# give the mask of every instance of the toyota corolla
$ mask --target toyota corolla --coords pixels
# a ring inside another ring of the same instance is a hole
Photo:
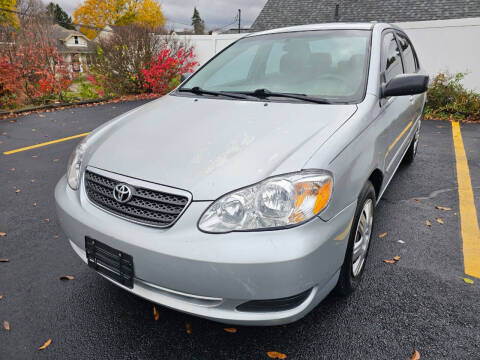
[[[416,153],[428,80],[409,37],[398,27],[387,24],[349,24],[343,23],[292,27],[247,35],[228,47],[203,66],[171,93],[114,119],[94,131],[77,146],[70,159],[67,173],[58,183],[55,193],[59,219],[73,249],[91,268],[122,288],[158,304],[221,322],[254,325],[273,325],[291,322],[303,317],[334,289],[345,296],[357,288],[364,271],[372,235],[375,207],[400,164],[413,161]]]

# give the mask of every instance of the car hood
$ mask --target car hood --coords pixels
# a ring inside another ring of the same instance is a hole
[[[184,189],[192,192],[194,200],[213,200],[230,191],[252,184],[272,175],[300,170],[313,153],[356,111],[356,105],[326,105],[299,103],[243,101],[175,96],[167,96],[149,103],[111,122],[89,150],[88,165],[116,173],[168,186]]]

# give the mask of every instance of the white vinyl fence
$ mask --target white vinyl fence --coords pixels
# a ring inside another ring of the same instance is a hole
[[[468,72],[463,84],[468,88],[480,91],[480,18],[443,20],[412,22],[399,23],[398,25],[403,28],[412,40],[418,54],[423,67],[427,70],[432,77],[440,72],[456,73],[461,72]],[[222,34],[220,35],[199,35],[185,36],[195,48],[197,59],[201,65],[214,55],[245,34]]]
[[[465,19],[445,20],[399,23],[398,25],[405,30],[411,39],[420,59],[422,65],[432,77],[440,72],[458,73],[459,72],[467,72],[468,74],[463,82],[466,87],[480,92],[480,18]]]

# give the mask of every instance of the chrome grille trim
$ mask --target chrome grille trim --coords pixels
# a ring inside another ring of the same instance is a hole
[[[97,168],[88,167],[85,172],[83,178],[83,188],[88,199],[92,204],[101,209],[123,219],[140,224],[154,227],[165,228],[172,226],[181,216],[191,202],[192,198],[191,194],[187,191],[156,184],[105,171]],[[123,204],[116,201],[113,196],[113,188],[119,183],[125,183],[131,186],[134,190],[131,200]]]

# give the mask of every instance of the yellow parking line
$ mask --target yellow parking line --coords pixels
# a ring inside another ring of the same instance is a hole
[[[458,122],[452,122],[452,129],[456,161],[459,200],[459,204],[461,224],[461,231],[463,242],[464,269],[465,274],[480,278],[480,232],[475,205],[468,164],[462,137],[460,127]]]
[[[37,148],[47,146],[53,144],[62,142],[70,140],[87,136],[90,133],[86,132],[88,133],[84,133],[75,135],[68,137],[63,138],[42,143],[37,144],[25,147],[4,152],[3,153],[4,155],[8,155],[20,152]]]

